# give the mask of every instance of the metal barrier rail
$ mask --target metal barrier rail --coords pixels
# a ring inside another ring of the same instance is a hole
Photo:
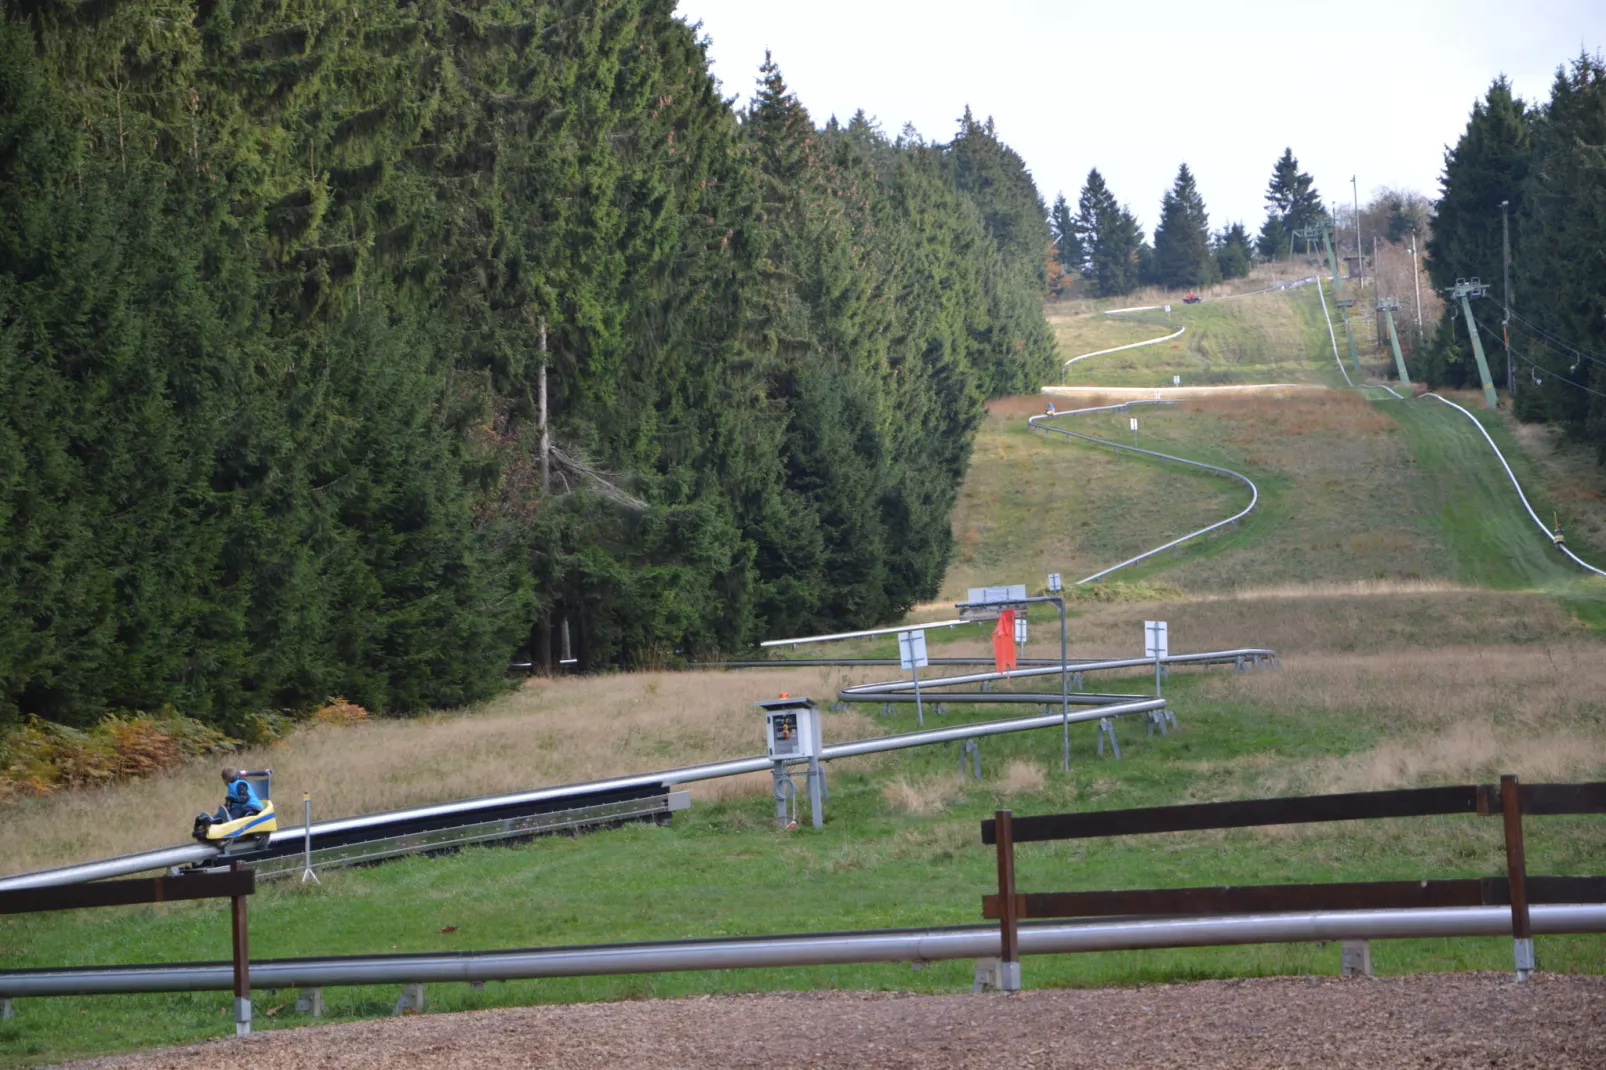
[[[343,831],[355,827],[377,828],[432,816],[473,813],[497,807],[565,797],[665,784],[677,784],[770,770],[775,763],[769,756],[761,755],[641,774],[443,804],[333,821],[311,826],[314,844],[323,830]],[[15,875],[0,879],[0,891],[69,884],[206,861],[218,855],[217,849],[195,845],[140,853],[88,863]],[[1061,725],[1061,713],[1050,716],[1015,718],[825,745],[820,754],[821,761]],[[1148,699],[1099,708],[1103,716],[1141,713],[1166,707],[1163,699]],[[275,832],[273,839],[304,840],[306,830],[300,826]],[[788,764],[799,764],[805,759],[787,759]]]
[[[284,854],[248,863],[260,879],[299,874],[309,864],[320,870],[360,864],[366,864],[408,855],[448,853],[466,846],[529,839],[562,831],[573,831],[646,819],[666,820],[670,814],[690,809],[689,792],[677,791],[643,798],[478,822],[406,834],[393,838],[369,840],[312,850],[309,854]]]
[[[1237,650],[1174,655],[1159,659],[1162,665],[1189,664],[1220,664],[1232,662],[1236,665],[1258,664],[1262,661],[1277,663],[1276,651],[1265,648],[1243,648]],[[922,689],[1008,679],[1060,674],[1061,668],[1057,662],[1050,667],[1039,667],[925,679],[919,681]],[[1128,658],[1068,665],[1072,673],[1095,670],[1152,667],[1155,663],[1155,658]],[[861,694],[894,691],[913,691],[913,680],[897,680],[859,685],[843,689],[842,694],[854,696],[853,701]]]
[[[1232,470],[1202,462],[1179,457],[1095,437],[1037,422],[1042,420],[1092,412],[1128,410],[1132,405],[1175,403],[1161,400],[1134,400],[1110,406],[1099,406],[1051,414],[1040,414],[1030,417],[1028,422],[1033,427],[1121,450],[1197,467],[1228,476],[1244,483],[1251,491],[1251,501],[1244,509],[1230,517],[1178,538],[1077,581],[1076,585],[1084,584],[1146,559],[1173,547],[1231,524],[1248,515],[1258,504],[1258,488],[1247,476]]]
[[[779,659],[697,663],[692,668],[715,669],[826,667],[887,667],[901,665],[899,659]],[[1257,656],[1262,659],[1276,660],[1276,651],[1268,649],[1256,648],[1169,656],[1161,663],[1225,664],[1244,657]],[[1079,672],[1153,665],[1154,658],[1074,661],[1068,663],[1069,672]],[[931,657],[928,663],[935,666],[978,666],[995,664],[993,657]],[[1050,658],[1018,658],[1016,664],[1027,666],[1052,666],[1055,672],[1059,672],[1060,660]],[[915,624],[906,627],[917,628],[922,626]]]
[[[250,963],[253,987],[276,988],[487,981],[701,970],[991,958],[1000,955],[1000,930],[996,924],[760,936],[507,950],[261,960]],[[1504,906],[1293,913],[1202,918],[1024,924],[1019,927],[1019,953],[1028,955],[1293,942],[1508,935],[1512,914]],[[0,998],[227,990],[233,983],[228,962],[55,968],[0,971]],[[1530,909],[1534,934],[1606,933],[1606,905],[1536,905]]]

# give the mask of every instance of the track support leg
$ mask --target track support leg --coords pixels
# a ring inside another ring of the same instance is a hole
[[[1341,977],[1354,977],[1359,976],[1374,977],[1369,940],[1346,940],[1341,942]]]
[[[317,1017],[322,1017],[325,1008],[322,987],[307,987],[299,990],[294,1006],[296,1013]]]
[[[398,1016],[406,1014],[421,1014],[426,1010],[426,1004],[425,985],[421,983],[403,984],[401,993],[393,1010],[393,1015]]]

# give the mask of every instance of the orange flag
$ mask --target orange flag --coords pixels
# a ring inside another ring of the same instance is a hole
[[[1016,668],[1017,663],[1014,639],[1015,610],[1007,608],[1001,612],[994,630],[992,639],[996,670],[1001,672]]]

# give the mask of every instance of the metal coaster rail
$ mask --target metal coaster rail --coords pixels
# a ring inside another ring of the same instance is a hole
[[[776,762],[768,756],[760,755],[627,776],[368,815],[314,824],[311,831],[315,850],[321,835],[358,828],[372,829],[377,839],[386,827],[405,824],[429,816],[463,816],[513,805],[652,786],[680,784],[770,770]],[[70,884],[206,862],[219,857],[218,849],[195,844],[127,855],[109,859],[0,878],[0,891]],[[821,761],[1062,725],[1062,714],[1013,718],[826,745],[820,755]],[[1145,699],[1097,707],[1094,719],[1164,709],[1164,699]],[[273,833],[272,841],[302,842],[307,832],[300,825]],[[798,764],[804,759],[787,759],[788,764]],[[1072,714],[1071,722],[1086,718]]]
[[[253,988],[274,989],[381,984],[461,983],[681,971],[888,962],[925,962],[996,957],[1001,952],[998,924],[794,934],[502,950],[256,960],[250,964]],[[1278,914],[1020,924],[1018,952],[1025,955],[1294,942],[1507,935],[1511,928],[1511,909],[1497,906],[1376,910],[1319,911]],[[0,998],[228,990],[233,980],[229,962],[50,968],[0,972]],[[1541,935],[1606,931],[1606,905],[1535,905],[1530,907],[1532,932]]]
[[[1248,487],[1251,493],[1251,500],[1245,508],[1227,518],[1172,540],[1077,581],[1075,585],[1086,584],[1184,543],[1237,522],[1254,510],[1259,500],[1258,486],[1244,474],[1223,467],[1095,437],[1048,424],[1042,421],[1097,412],[1128,411],[1135,405],[1176,404],[1166,399],[1129,401],[1107,406],[1097,406],[1057,413],[1038,414],[1028,419],[1032,428],[1083,440],[1115,449],[1199,468],[1238,480]]]

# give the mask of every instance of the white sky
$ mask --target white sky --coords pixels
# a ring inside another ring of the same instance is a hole
[[[1183,160],[1194,170],[1214,228],[1239,219],[1254,233],[1264,215],[1263,193],[1276,157],[1289,145],[1326,199],[1348,203],[1355,173],[1363,204],[1378,185],[1410,188],[1435,197],[1444,148],[1460,135],[1474,100],[1503,72],[1526,100],[1546,99],[1556,66],[1580,52],[1606,49],[1606,0],[1354,0],[1344,5],[1262,0],[1153,0],[1149,2],[897,0],[681,0],[678,13],[689,22],[701,21],[725,95],[748,99],[767,46],[818,126],[834,113],[844,121],[860,106],[894,136],[910,120],[928,141],[949,141],[966,103],[979,119],[992,115],[1003,140],[1022,154],[1048,204],[1062,189],[1073,205],[1089,168],[1096,166],[1151,234],[1162,196]]]

